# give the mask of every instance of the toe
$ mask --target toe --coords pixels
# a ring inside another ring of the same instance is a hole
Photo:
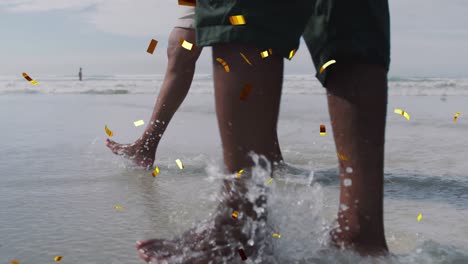
[[[116,143],[117,142],[112,141],[114,140],[106,139],[106,146],[108,147],[113,151],[114,151],[114,147]]]
[[[145,248],[149,247],[147,246],[153,244],[158,240],[154,239],[151,239],[153,240],[140,240],[136,242],[136,246],[138,250]]]
[[[122,156],[123,154],[122,150],[121,152],[122,147],[121,145],[114,141],[109,139],[106,140],[106,145],[114,154]]]
[[[138,253],[140,257],[140,258],[147,262],[149,262],[151,259],[149,255],[142,249],[141,249],[137,251],[139,252]]]

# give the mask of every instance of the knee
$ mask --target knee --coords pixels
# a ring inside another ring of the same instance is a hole
[[[167,48],[168,64],[168,69],[176,69],[181,70],[179,69],[193,70],[195,69],[196,61],[198,60],[198,56],[197,54],[193,54],[194,51],[189,51],[180,46],[171,46]]]

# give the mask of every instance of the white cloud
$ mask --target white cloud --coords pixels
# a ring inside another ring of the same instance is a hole
[[[0,8],[4,8],[9,11],[16,12],[41,12],[62,9],[80,9],[88,7],[99,3],[104,0],[2,0],[0,3]]]
[[[440,70],[447,73],[459,72],[467,67],[466,60],[468,55],[468,51],[465,47],[468,39],[468,32],[465,27],[468,23],[468,0],[452,0],[448,1],[432,0],[390,0],[392,31],[392,71],[396,74],[411,74],[419,72],[432,72],[437,75]],[[99,31],[121,35],[150,37],[160,40],[167,38],[177,19],[186,7],[179,7],[176,0],[0,0],[0,10],[19,13],[42,12],[60,10],[83,23],[90,23]],[[304,44],[296,56],[295,61],[288,68],[294,71],[308,71],[311,66],[310,57]],[[166,43],[162,42],[160,48]]]
[[[87,8],[84,18],[95,25],[100,30],[118,34],[134,36],[145,36],[161,31],[168,32],[168,29],[172,28],[177,18],[186,7],[179,6],[176,0],[0,0],[0,8],[13,12],[42,12],[54,10],[82,10]],[[442,1],[438,0],[395,0],[390,2],[392,27],[393,33],[413,31],[429,31],[438,30],[442,31],[465,30],[465,26],[468,22],[467,14],[468,6],[465,0]]]
[[[82,16],[85,21],[94,24],[98,30],[111,33],[132,36],[141,36],[156,35],[163,34],[166,38],[179,16],[187,7],[179,6],[176,0],[139,0],[135,1],[131,0],[0,0],[0,8],[10,12],[24,13],[31,12],[45,12],[55,10],[71,11],[73,16],[73,11],[82,10],[86,9],[84,13],[75,13]]]
[[[121,34],[133,36],[163,35],[167,36],[169,31],[172,29],[177,19],[181,13],[186,7],[179,6],[175,0],[139,0],[138,3],[126,0],[113,0],[111,1],[104,1],[100,4],[96,6],[94,13],[90,17],[90,21],[100,30],[117,34]]]

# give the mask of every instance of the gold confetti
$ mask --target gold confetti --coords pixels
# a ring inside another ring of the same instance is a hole
[[[187,41],[183,39],[180,39],[180,45],[184,48],[190,51],[193,49],[194,45],[194,44]]]
[[[180,5],[187,6],[196,6],[196,0],[178,0],[178,4]]]
[[[454,117],[454,121],[455,123],[458,117],[461,113],[459,112],[457,112]]]
[[[113,136],[113,132],[106,126],[108,125],[105,125],[105,132],[109,135],[107,136],[112,137]]]
[[[153,54],[155,50],[156,46],[158,42],[159,41],[157,41],[154,39],[153,38],[150,42],[150,43],[147,50],[148,53]]]
[[[180,159],[177,159],[176,162],[178,166],[181,170],[185,168],[184,167]]]
[[[275,232],[272,236],[280,238],[282,236],[280,234],[276,233]]]
[[[23,72],[22,74],[24,78],[30,82],[30,83],[34,85],[38,85],[39,83],[31,78],[27,73]]]
[[[294,55],[295,55],[297,50],[295,49],[294,49],[290,51],[288,59],[291,60]]]
[[[61,259],[62,261],[63,256],[55,256],[54,259],[54,261],[59,262]]]
[[[234,25],[242,25],[246,24],[246,22],[243,16],[244,15],[238,15],[234,16],[230,16],[229,19],[231,24]]]
[[[337,153],[337,157],[338,156],[340,160],[345,161],[349,160],[348,159],[346,156],[339,153]]]
[[[237,219],[239,214],[238,211],[234,211],[231,216],[232,216],[233,219]]]
[[[113,207],[117,210],[122,210],[123,208],[124,207],[118,205]]]
[[[421,213],[420,213],[417,218],[417,221],[420,222],[423,216]]]
[[[403,115],[407,120],[410,120],[410,115],[406,112],[400,109],[396,109],[395,108],[394,113]]]
[[[153,177],[156,177],[159,173],[159,169],[157,165],[156,167],[152,173]]]
[[[19,264],[19,261],[17,260],[11,260],[11,264]]]
[[[223,59],[219,58],[217,58],[216,61],[217,61],[222,64],[222,65],[227,73],[228,71],[229,73],[230,69],[228,65]]]
[[[260,54],[262,58],[265,58],[269,56],[270,55],[272,55],[273,51],[272,53],[272,49],[267,49],[269,50],[262,51]]]
[[[242,173],[243,173],[244,170],[243,169],[241,170],[237,173],[237,178],[240,178]]]
[[[139,121],[135,121],[134,124],[136,127],[143,125],[144,125],[144,121],[142,120],[137,120]]]
[[[336,63],[336,60],[331,60],[327,62],[320,68],[320,74],[322,74],[325,69],[332,64]]]
[[[240,54],[245,61],[250,65],[252,66],[252,64],[245,55],[241,52],[240,53]]]
[[[253,88],[253,86],[249,84],[245,84],[245,85],[240,94],[240,100],[245,101],[247,99],[251,92]]]
[[[273,180],[273,178],[270,178],[266,183],[266,185],[269,185]]]
[[[326,134],[326,129],[325,125],[321,124],[323,125],[320,125],[320,134],[321,136],[325,136]]]

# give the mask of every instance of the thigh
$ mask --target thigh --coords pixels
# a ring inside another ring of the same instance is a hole
[[[326,85],[326,78],[329,72],[333,70],[333,66],[326,70],[320,75],[319,70],[323,64],[332,59],[339,63],[354,64],[352,63],[373,64],[379,64],[384,66],[388,72],[390,61],[390,24],[388,0],[357,0],[353,1],[331,0],[315,0],[312,15],[307,25],[303,35],[315,65],[317,72],[317,77],[325,87]]]
[[[168,57],[168,66],[172,69],[177,68],[184,69],[188,66],[194,67],[194,66],[200,55],[202,51],[202,48],[194,45],[191,50],[188,50],[183,47],[180,42],[184,40],[193,44],[195,43],[196,34],[194,29],[184,28],[175,27],[172,31],[169,38],[167,53]]]

